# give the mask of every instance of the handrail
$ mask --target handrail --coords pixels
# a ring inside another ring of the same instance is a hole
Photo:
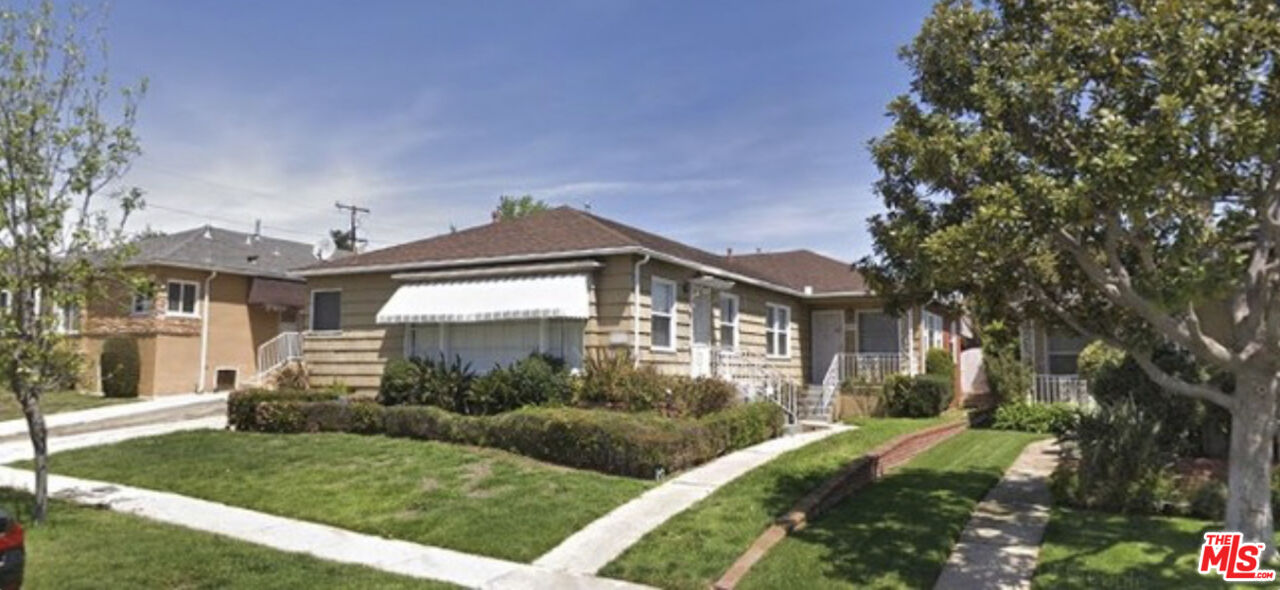
[[[1084,406],[1091,406],[1094,402],[1093,398],[1089,391],[1089,381],[1076,375],[1036,374],[1033,388],[1029,393],[1030,401],[1034,403],[1069,403]]]
[[[283,332],[259,346],[257,354],[257,363],[258,371],[256,377],[257,383],[262,383],[265,377],[289,363],[303,357],[303,338],[300,332]]]

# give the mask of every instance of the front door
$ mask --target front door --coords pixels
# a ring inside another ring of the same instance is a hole
[[[691,299],[692,333],[691,360],[691,376],[696,377],[707,376],[711,375],[712,355],[711,345],[712,331],[712,308],[710,292],[698,288]]]
[[[812,372],[809,380],[814,383],[822,383],[836,355],[844,350],[844,312],[840,310],[812,311],[811,318],[812,327],[811,364]]]

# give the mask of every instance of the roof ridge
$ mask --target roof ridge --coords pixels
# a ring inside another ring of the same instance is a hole
[[[609,225],[604,218],[595,215],[589,212],[579,211],[568,206],[562,206],[562,208],[575,213],[589,220],[594,224],[604,230],[628,243],[639,246],[641,245],[639,241],[630,236],[628,236],[616,228]]]

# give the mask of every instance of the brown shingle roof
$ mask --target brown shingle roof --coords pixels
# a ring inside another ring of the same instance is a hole
[[[772,282],[801,291],[811,286],[815,294],[829,293],[864,292],[869,291],[865,278],[849,264],[822,255],[809,250],[795,250],[783,252],[752,254],[734,256],[732,260],[740,266],[750,269],[754,274]]]
[[[865,290],[863,279],[846,264],[806,250],[771,254],[725,257],[576,209],[560,207],[514,220],[486,224],[439,236],[313,265],[304,270],[338,271],[349,268],[390,266],[408,268],[415,264],[445,263],[540,254],[554,254],[616,248],[644,249],[801,291],[806,286],[813,286],[815,293]]]

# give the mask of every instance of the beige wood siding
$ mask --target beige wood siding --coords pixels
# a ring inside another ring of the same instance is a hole
[[[380,381],[383,366],[387,360],[403,357],[404,326],[381,326],[376,323],[376,314],[401,283],[392,280],[389,273],[315,277],[308,280],[308,290],[341,289],[340,332],[307,333],[304,339],[304,356],[313,381],[317,384],[343,384],[364,393],[375,391]],[[307,322],[309,313],[301,319]]]

